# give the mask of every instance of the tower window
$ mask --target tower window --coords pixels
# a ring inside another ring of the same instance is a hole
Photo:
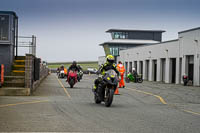
[[[128,32],[114,32],[113,34],[113,38],[116,39],[128,39]]]
[[[9,16],[7,15],[0,15],[0,40],[8,40],[9,32]]]

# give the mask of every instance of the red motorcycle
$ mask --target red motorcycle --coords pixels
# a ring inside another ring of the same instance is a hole
[[[74,71],[70,70],[68,75],[68,79],[67,80],[70,86],[70,88],[74,88],[73,87],[77,81],[77,71]]]

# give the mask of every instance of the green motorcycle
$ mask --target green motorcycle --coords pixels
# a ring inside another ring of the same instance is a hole
[[[80,69],[80,72],[78,72],[77,77],[78,82],[80,82],[80,80],[81,80],[83,76],[83,73]]]
[[[132,73],[128,73],[127,77],[125,79],[126,83],[134,82],[137,83],[142,83],[143,82],[142,75],[140,74],[135,77],[137,78],[134,77]]]

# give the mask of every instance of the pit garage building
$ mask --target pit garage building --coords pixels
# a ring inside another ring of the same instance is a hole
[[[124,50],[119,51],[120,59],[124,64],[127,71],[125,72],[131,71],[134,66],[138,73],[143,75],[143,80],[171,83],[182,84],[182,77],[185,73],[192,82],[194,86],[200,86],[200,27],[197,28],[191,29],[184,31],[178,32],[178,39],[157,43],[144,45]]]

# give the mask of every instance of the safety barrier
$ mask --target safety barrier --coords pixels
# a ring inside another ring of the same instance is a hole
[[[0,86],[1,88],[4,82],[4,65],[2,63],[0,66]]]

